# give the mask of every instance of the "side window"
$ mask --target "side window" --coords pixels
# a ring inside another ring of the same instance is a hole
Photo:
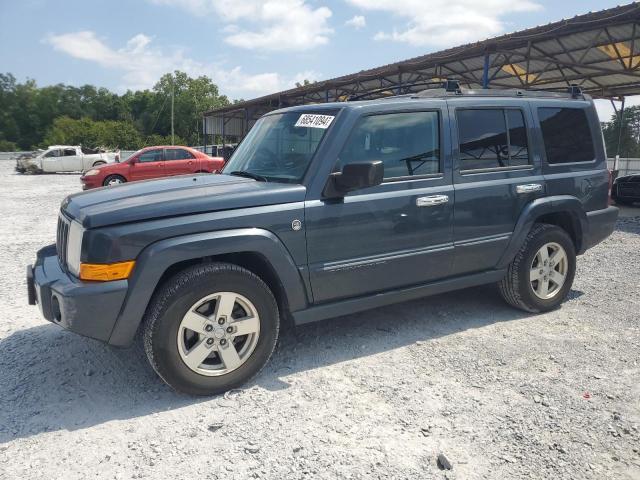
[[[585,110],[576,108],[554,108],[540,107],[538,111],[548,164],[556,164],[593,161],[595,157],[593,142]]]
[[[153,149],[143,153],[138,156],[138,161],[142,163],[163,161],[163,151],[160,149]]]
[[[76,150],[74,149],[64,149],[64,156],[76,156]]]
[[[46,158],[59,157],[61,156],[61,152],[59,149],[55,149],[48,152],[43,156]]]
[[[528,148],[526,127],[522,110],[506,110],[506,115],[508,131],[509,145],[509,166],[525,166],[530,164]]]
[[[383,114],[364,117],[355,126],[341,152],[338,161],[338,167],[342,168],[345,164],[376,160],[381,160],[384,165],[384,179],[439,173],[440,169],[440,146],[439,113],[434,111],[401,113]]]
[[[175,160],[179,160],[194,159],[195,157],[188,151],[184,149],[165,149],[165,161]]]
[[[522,111],[507,109],[467,109],[458,110],[456,114],[458,126],[460,149],[460,170],[471,170],[517,166],[524,166],[529,164],[529,158],[526,128]]]

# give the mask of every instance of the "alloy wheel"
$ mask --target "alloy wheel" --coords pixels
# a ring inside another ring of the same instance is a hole
[[[556,242],[550,242],[542,246],[536,253],[534,257],[530,268],[529,279],[532,288],[535,295],[540,298],[546,300],[553,298],[559,293],[563,286],[568,272],[568,257],[563,247]]]
[[[218,376],[227,374],[235,370],[245,363],[254,351],[260,335],[260,320],[256,308],[246,297],[234,292],[218,292],[201,299],[194,303],[184,316],[179,326],[177,335],[178,351],[185,365],[196,373],[207,376]]]

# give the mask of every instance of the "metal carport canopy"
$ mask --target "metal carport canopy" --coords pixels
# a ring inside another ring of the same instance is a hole
[[[561,90],[574,83],[594,97],[611,99],[640,94],[640,47],[639,34],[640,4],[635,3],[590,13],[471,44],[464,45],[372,69],[268,95],[205,112],[204,134],[243,137],[261,115],[278,108],[297,105],[359,99],[371,99],[393,95],[411,93],[438,85],[445,79],[456,79],[466,88],[508,88],[546,90]]]

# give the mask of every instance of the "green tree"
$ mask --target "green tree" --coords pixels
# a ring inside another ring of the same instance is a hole
[[[623,118],[622,131],[620,134],[620,118],[619,114],[613,114],[610,121],[604,124],[602,129],[605,141],[608,157],[614,157],[618,150],[618,143],[620,144],[619,153],[621,157],[640,157],[640,106],[625,107]]]
[[[33,79],[20,83],[9,73],[0,75],[0,143],[22,149],[30,149],[54,143],[83,144],[87,146],[116,146],[122,148],[136,148],[142,145],[148,145],[152,139],[166,144],[171,142],[171,95],[173,91],[174,104],[175,143],[191,145],[200,143],[200,136],[202,129],[202,114],[209,109],[230,104],[229,98],[219,94],[218,87],[207,77],[190,78],[186,73],[177,71],[163,75],[152,90],[132,91],[119,95],[106,89],[88,85],[77,87],[60,84],[39,88]]]
[[[137,149],[144,145],[140,135],[132,122],[128,121],[114,121],[110,120],[94,121],[86,117],[78,120],[67,117],[56,118],[48,130],[43,141],[44,145],[63,144],[108,147],[106,148]]]
[[[190,144],[199,143],[200,134],[202,130],[202,116],[205,111],[230,104],[229,98],[220,95],[217,87],[210,78],[203,76],[192,78],[183,72],[175,71],[174,73],[163,75],[152,90],[157,94],[155,103],[158,119],[154,132],[169,137],[171,133],[171,96],[174,96],[174,129],[176,134]]]
[[[298,88],[305,86],[311,85],[312,83],[316,83],[318,82],[314,81],[313,82],[307,79],[305,79],[301,82],[295,82],[295,86]]]
[[[6,140],[0,139],[0,151],[9,152],[17,151],[18,149],[17,145],[13,142],[8,141]]]

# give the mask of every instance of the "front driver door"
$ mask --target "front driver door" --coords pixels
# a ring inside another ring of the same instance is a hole
[[[68,172],[81,171],[83,170],[83,159],[82,155],[78,155],[77,149],[73,148],[64,148],[63,153],[62,160],[64,171]]]
[[[61,149],[52,149],[45,153],[42,159],[42,170],[45,172],[56,172],[63,171],[63,167],[61,159],[63,153]]]
[[[385,169],[384,182],[380,185],[349,193],[342,199],[310,199],[305,204],[305,213],[310,281],[315,303],[324,302],[423,283],[448,276],[453,258],[452,225],[454,200],[448,152],[449,146],[446,109],[444,102],[434,102],[434,108],[418,111],[381,113],[360,117],[344,145],[337,161],[336,171],[347,163],[382,159]]]
[[[155,178],[164,176],[165,172],[164,167],[164,153],[162,148],[153,149],[147,150],[138,155],[131,167],[130,172],[131,180],[134,181]]]

